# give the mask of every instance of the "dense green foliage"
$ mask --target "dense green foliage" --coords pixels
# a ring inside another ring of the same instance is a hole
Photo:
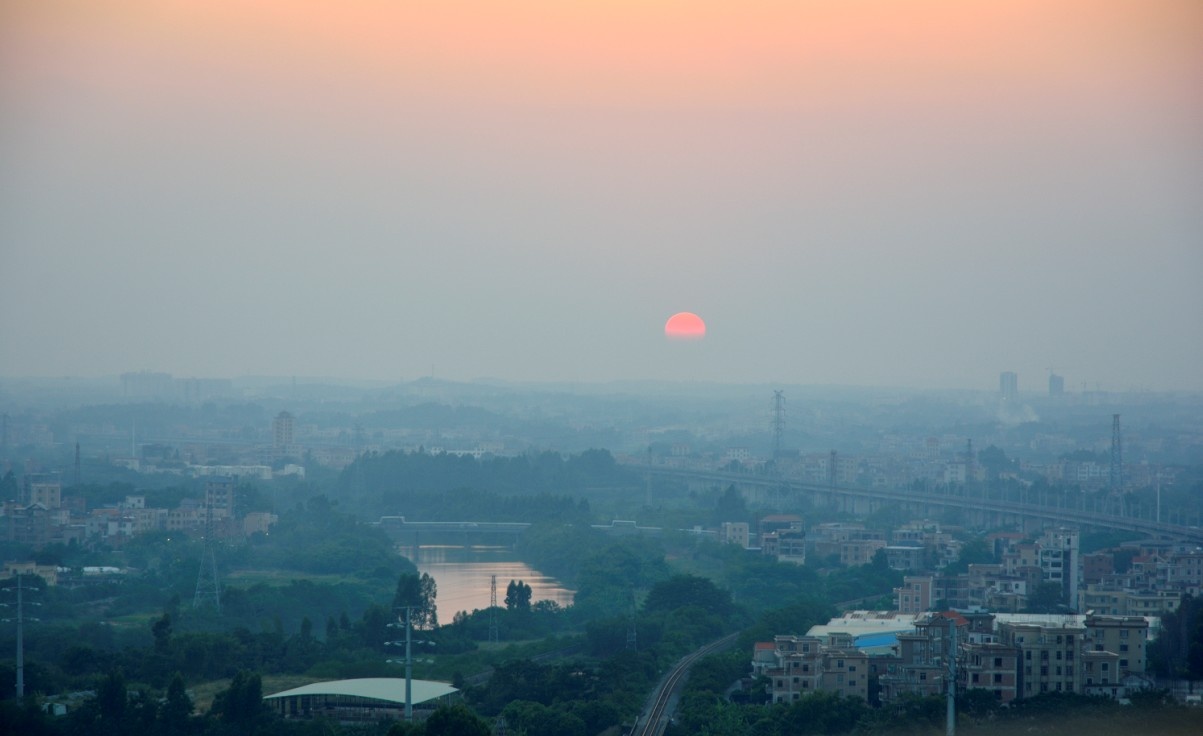
[[[1162,625],[1159,637],[1149,644],[1148,652],[1151,669],[1161,675],[1168,677],[1184,677],[1192,679],[1203,679],[1203,599],[1185,595],[1177,611],[1162,616]]]
[[[345,469],[338,481],[339,495],[364,514],[403,515],[424,521],[445,520],[530,521],[553,520],[563,522],[588,521],[588,504],[582,494],[592,488],[610,489],[638,487],[638,479],[633,472],[618,465],[607,450],[591,450],[566,458],[553,452],[513,457],[486,457],[478,460],[470,456],[416,452],[366,453]]]

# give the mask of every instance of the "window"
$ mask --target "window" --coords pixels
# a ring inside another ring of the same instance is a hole
[[[855,672],[856,670],[856,666],[849,666],[848,671],[851,672]]]
[[[1125,652],[1129,651],[1129,645],[1125,643],[1120,645],[1120,650],[1121,652]]]
[[[1121,639],[1125,639],[1129,638],[1129,630],[1125,629],[1121,629],[1120,632],[1120,637]]]
[[[1119,662],[1119,666],[1124,669],[1127,669],[1129,665],[1129,660],[1125,659],[1121,659]]]
[[[840,659],[838,660],[837,661],[837,668],[843,668],[844,666],[844,660]]]
[[[1028,651],[1025,651],[1025,659],[1029,661],[1032,659],[1032,653],[1030,650],[1026,650]]]
[[[1003,666],[1003,661],[1001,657],[998,657],[994,658],[994,665],[995,667],[999,667]]]
[[[1059,650],[1056,653],[1056,658],[1058,661],[1062,660],[1063,653]]]
[[[1049,660],[1049,652],[1046,650],[1042,650],[1041,653],[1041,661],[1045,661]]]
[[[979,674],[977,673],[973,673],[971,679],[972,683],[976,684],[979,683]]]
[[[1105,672],[1109,670],[1109,663],[1104,661],[1101,665],[1101,670]]]
[[[1001,673],[995,673],[993,676],[993,683],[997,684],[1001,684],[1003,680]]]

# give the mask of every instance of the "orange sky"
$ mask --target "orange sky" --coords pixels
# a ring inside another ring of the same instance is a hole
[[[482,274],[501,272],[513,260],[517,282],[551,263],[553,275],[525,293],[581,301],[573,280],[603,275],[632,291],[617,307],[658,330],[666,314],[694,308],[722,335],[724,318],[739,324],[765,287],[749,274],[749,264],[774,263],[775,292],[827,297],[865,286],[892,291],[901,280],[956,279],[959,269],[1000,275],[993,293],[1001,311],[1021,264],[1041,263],[1069,271],[1097,256],[1099,235],[1143,239],[1148,280],[1199,271],[1197,216],[1203,171],[1203,3],[1198,0],[491,0],[105,0],[15,0],[0,6],[0,155],[6,160],[12,215],[31,244],[55,229],[57,206],[121,214],[118,242],[132,260],[162,258],[139,227],[145,201],[160,199],[163,224],[204,232],[217,213],[240,215],[208,245],[216,257],[273,259],[240,243],[307,213],[333,233],[359,232],[346,257],[357,266],[393,254],[429,267],[482,262]],[[1069,304],[1080,323],[1100,311],[1091,291],[1137,267],[1104,263]],[[965,324],[926,322],[957,298],[906,293],[924,330],[964,332]],[[414,221],[447,258],[397,245]],[[318,260],[331,246],[321,238],[296,237],[295,251]],[[1166,311],[1203,317],[1185,286]],[[32,244],[12,249],[21,264],[40,262]],[[1006,238],[1008,259],[998,247],[965,244]],[[965,283],[963,299],[984,293]],[[855,329],[873,328],[867,312]],[[81,229],[99,225],[78,214]]]

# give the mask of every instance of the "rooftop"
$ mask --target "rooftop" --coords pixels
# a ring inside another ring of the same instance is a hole
[[[265,696],[264,700],[302,696],[327,695],[360,697],[375,700],[400,704],[405,704],[405,678],[360,678],[344,680],[318,682]],[[455,693],[457,689],[446,683],[441,682],[413,679],[411,683],[411,691],[412,703],[417,704]]]

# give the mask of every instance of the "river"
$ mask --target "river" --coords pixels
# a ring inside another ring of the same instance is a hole
[[[543,574],[518,559],[510,548],[489,546],[447,546],[423,545],[416,548],[411,546],[399,548],[400,553],[414,562],[420,573],[429,573],[437,584],[436,602],[440,623],[450,623],[454,614],[461,611],[483,610],[489,608],[491,579],[495,574],[497,583],[497,604],[503,608],[507,585],[512,580],[521,580],[532,588],[532,603],[542,600],[552,600],[562,606],[572,605],[574,592],[566,588],[556,579]]]

